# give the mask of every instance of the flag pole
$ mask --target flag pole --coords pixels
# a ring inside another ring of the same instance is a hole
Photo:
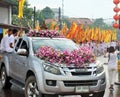
[[[19,20],[20,18],[20,33],[17,35],[20,36],[22,32],[22,23],[23,13],[23,9],[25,0],[18,0],[19,5],[18,16]]]
[[[18,36],[21,36],[22,30],[22,18],[20,18],[20,33],[19,31]]]

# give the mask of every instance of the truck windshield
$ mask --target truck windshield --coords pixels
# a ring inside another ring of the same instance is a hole
[[[71,40],[65,39],[61,40],[63,39],[33,39],[33,41],[32,41],[34,53],[42,46],[48,46],[52,47],[61,51],[68,50],[72,51],[73,50],[78,48],[77,44],[76,44]]]

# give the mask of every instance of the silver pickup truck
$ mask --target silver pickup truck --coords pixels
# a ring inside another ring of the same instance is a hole
[[[14,52],[11,53],[1,52],[1,54],[3,57],[0,61],[0,78],[1,84],[3,89],[8,89],[13,85],[19,86],[25,90],[25,97],[57,97],[60,95],[80,95],[83,97],[87,97],[91,96],[92,97],[103,97],[105,91],[106,85],[105,72],[102,64],[99,62],[89,64],[86,68],[82,67],[77,67],[71,66],[73,67],[67,66],[69,67],[60,65],[62,66],[53,63],[47,62],[37,57],[35,53],[37,49],[41,46],[51,46],[62,51],[66,49],[73,50],[78,48],[78,46],[71,40],[64,38],[49,38],[31,37],[23,36],[18,39],[14,48]]]

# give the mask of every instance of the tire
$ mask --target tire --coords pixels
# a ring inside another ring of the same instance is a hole
[[[27,78],[25,85],[25,97],[43,97],[39,90],[38,89],[38,88],[35,76],[31,76]]]
[[[1,81],[1,85],[3,89],[10,89],[10,88],[12,84],[10,82],[10,77],[8,77],[6,71],[5,67],[2,67],[0,75],[1,79],[0,77]]]
[[[93,93],[93,96],[89,96],[90,94],[81,94],[82,97],[103,97],[104,96],[104,93],[106,91],[98,92],[98,93]],[[91,94],[92,94],[92,93]]]

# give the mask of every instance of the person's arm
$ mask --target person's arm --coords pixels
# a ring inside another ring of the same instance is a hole
[[[8,41],[10,41],[9,45],[12,49],[14,46],[14,41],[15,41],[14,37],[11,36],[10,40]]]
[[[13,47],[13,43],[10,43],[9,45],[12,49]]]

